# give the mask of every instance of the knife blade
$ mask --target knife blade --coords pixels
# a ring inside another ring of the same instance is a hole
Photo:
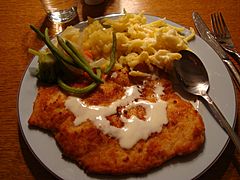
[[[201,17],[197,12],[193,12],[192,17],[196,28],[198,32],[202,39],[206,41],[215,51],[219,56],[227,67],[232,75],[232,77],[236,84],[239,89],[240,87],[240,77],[239,72],[229,58],[227,54],[216,40],[214,36],[209,29]]]

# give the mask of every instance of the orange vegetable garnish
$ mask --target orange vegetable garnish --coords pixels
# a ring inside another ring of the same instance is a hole
[[[93,59],[93,55],[91,51],[92,50],[84,50],[84,55],[91,59],[92,61]]]

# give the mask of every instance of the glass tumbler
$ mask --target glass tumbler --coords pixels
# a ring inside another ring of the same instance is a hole
[[[65,23],[70,21],[74,19],[77,15],[77,6],[78,0],[41,0],[41,1],[46,12],[49,18],[52,22],[61,23]]]

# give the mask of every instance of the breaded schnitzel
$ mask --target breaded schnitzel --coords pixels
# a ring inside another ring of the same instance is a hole
[[[167,102],[166,112],[167,112],[168,123],[163,125],[161,133],[153,133],[145,140],[141,139],[131,148],[127,149],[120,146],[118,139],[114,138],[103,132],[93,124],[91,120],[87,120],[78,125],[74,125],[75,115],[67,109],[64,104],[68,96],[56,86],[48,87],[39,87],[38,94],[34,105],[33,112],[29,120],[29,125],[34,126],[48,130],[52,132],[63,153],[63,155],[73,160],[88,173],[111,174],[115,175],[126,174],[135,174],[144,173],[153,168],[158,167],[166,161],[176,156],[188,154],[198,150],[203,145],[205,138],[205,128],[201,116],[194,108],[191,103],[184,100],[173,91],[171,83],[165,75],[161,75],[159,79],[150,79],[146,78],[145,81],[137,79],[131,79],[126,70],[121,70],[107,79],[105,83],[100,85],[95,91],[81,98],[89,105],[95,105],[108,106],[108,105],[124,96],[124,87],[135,84],[140,85],[145,84],[141,92],[141,98],[150,102],[155,102],[157,97],[153,96],[155,84],[160,82],[164,89],[161,99]],[[124,111],[124,116],[127,117],[134,115],[145,122],[146,109],[140,105],[128,109]],[[106,117],[111,125],[120,128],[125,124],[121,120],[120,116],[123,107],[118,106],[115,113]]]

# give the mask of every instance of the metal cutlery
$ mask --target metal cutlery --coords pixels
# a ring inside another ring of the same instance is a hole
[[[214,33],[216,39],[222,47],[225,50],[231,54],[229,55],[233,55],[233,57],[240,65],[240,53],[238,53],[231,38],[231,35],[226,24],[223,16],[221,12],[217,13],[215,13],[211,14],[211,17],[212,29]]]
[[[239,72],[229,58],[227,54],[216,40],[214,36],[209,29],[202,19],[200,15],[196,12],[192,12],[194,13],[192,15],[195,26],[201,37],[212,47],[222,60],[229,70],[232,76],[231,76],[235,82],[238,88],[240,88],[240,76]]]
[[[219,124],[226,132],[235,145],[239,153],[240,153],[240,140],[239,138],[224,116],[209,95],[208,92],[210,85],[208,74],[202,62],[201,61],[193,52],[185,50],[179,51],[179,52],[182,56],[182,57],[179,61],[175,61],[173,66],[180,83],[184,90],[194,95],[201,97],[207,104],[207,106],[215,119],[216,119]]]

